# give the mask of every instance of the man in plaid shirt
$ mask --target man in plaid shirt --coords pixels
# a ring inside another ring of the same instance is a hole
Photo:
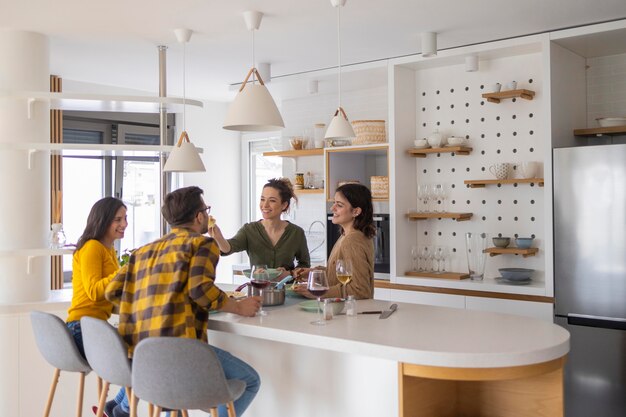
[[[119,308],[119,331],[129,347],[130,355],[141,340],[148,337],[179,337],[199,339],[207,342],[208,310],[219,310],[252,317],[260,307],[261,297],[251,297],[238,301],[231,299],[214,284],[215,270],[219,257],[219,247],[213,239],[204,235],[208,230],[208,224],[210,207],[205,204],[202,197],[203,191],[198,187],[193,186],[179,189],[166,195],[161,212],[172,228],[171,233],[134,251],[130,258],[107,287],[105,297]],[[261,380],[255,370],[246,363],[223,350],[213,347],[224,369],[226,378],[245,380],[247,389],[234,403],[237,415],[241,416],[258,392]],[[115,406],[111,417],[125,417],[127,411]],[[222,406],[218,409],[220,417],[227,416],[227,409]]]

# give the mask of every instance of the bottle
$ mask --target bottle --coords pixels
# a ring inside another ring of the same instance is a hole
[[[345,304],[346,315],[350,317],[355,317],[357,316],[356,305],[356,301],[353,295],[348,295]]]
[[[295,174],[295,180],[294,189],[299,190],[303,189],[305,184],[304,177],[304,173],[301,173],[299,172]]]
[[[314,144],[315,148],[323,148],[324,146],[324,138],[326,127],[327,126],[323,123],[318,123],[314,125]]]

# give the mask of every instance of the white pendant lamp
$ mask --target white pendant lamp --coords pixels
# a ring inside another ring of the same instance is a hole
[[[345,4],[347,0],[330,0],[333,7],[337,8],[337,31],[338,53],[338,107],[330,123],[325,135],[325,139],[350,139],[356,136],[345,112],[341,105],[341,50],[340,27],[340,10]]]
[[[437,55],[437,34],[433,32],[425,32],[421,34],[421,53],[423,57],[432,57]]]
[[[259,29],[263,15],[263,13],[255,11],[246,11],[243,15],[247,27],[252,33],[253,44],[252,45],[252,67],[245,78],[237,95],[230,106],[224,122],[223,128],[229,130],[246,132],[253,131],[276,131],[284,128],[284,122],[275,103],[255,65],[254,46],[254,31]],[[253,77],[250,85],[246,84],[251,76]]]
[[[188,29],[178,29],[174,31],[178,41],[183,44],[183,130],[176,145],[174,146],[167,159],[163,169],[166,172],[205,172],[206,169],[200,157],[197,149],[190,140],[186,128],[186,81],[185,58],[185,48],[186,44],[191,38],[192,31]]]

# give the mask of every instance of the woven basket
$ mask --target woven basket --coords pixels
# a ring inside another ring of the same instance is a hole
[[[372,198],[381,199],[389,199],[389,180],[388,176],[371,176],[370,180],[371,188]]]
[[[355,120],[351,122],[356,135],[356,138],[352,140],[352,144],[368,144],[385,143],[387,140],[384,120]]]

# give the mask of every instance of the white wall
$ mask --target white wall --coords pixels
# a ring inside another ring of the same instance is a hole
[[[587,127],[598,127],[597,123],[595,119],[601,117],[626,117],[626,54],[620,54],[618,55],[606,56],[587,59]]]
[[[240,134],[222,129],[222,125],[229,103],[204,102],[204,107],[200,108],[188,106],[186,113],[186,128],[192,142],[198,147],[204,148],[201,156],[207,172],[183,174],[182,186],[196,185],[203,189],[205,202],[212,207],[211,213],[216,219],[222,231],[226,237],[233,236],[242,225],[241,216],[241,188],[242,184],[241,171],[241,143]],[[240,255],[235,254],[227,257],[221,257],[217,269],[217,281],[226,282],[232,282],[232,265],[241,261]],[[182,129],[182,117],[178,117],[177,125],[178,135]]]

